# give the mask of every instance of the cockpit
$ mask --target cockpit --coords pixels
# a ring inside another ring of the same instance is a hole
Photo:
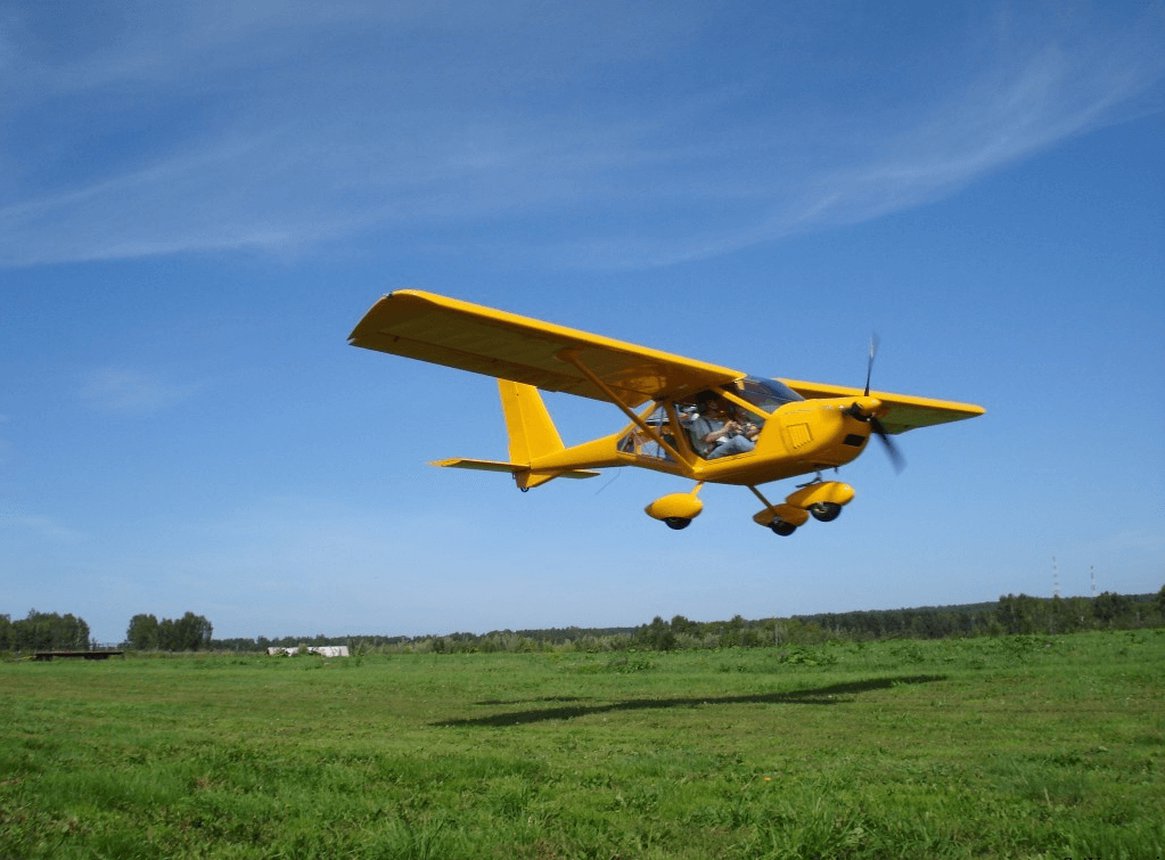
[[[684,399],[654,404],[640,416],[650,433],[638,425],[632,425],[618,441],[618,451],[641,458],[674,462],[673,452],[690,452],[707,460],[746,455],[752,451],[767,419],[779,408],[787,403],[803,400],[801,396],[778,380],[749,376],[721,388],[702,391]]]

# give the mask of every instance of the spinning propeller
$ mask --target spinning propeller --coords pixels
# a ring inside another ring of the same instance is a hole
[[[867,416],[854,403],[853,415],[869,422],[872,431],[880,440],[895,471],[900,473],[905,466],[905,459],[876,415],[872,413]],[[869,397],[873,363],[875,358],[879,341],[876,334],[872,334],[870,339],[866,379],[863,397]]]

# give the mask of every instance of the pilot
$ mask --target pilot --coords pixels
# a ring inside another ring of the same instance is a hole
[[[711,459],[753,451],[756,446],[754,440],[759,431],[755,424],[738,421],[731,417],[722,399],[713,395],[700,401],[699,414],[686,425],[697,452],[703,457]]]

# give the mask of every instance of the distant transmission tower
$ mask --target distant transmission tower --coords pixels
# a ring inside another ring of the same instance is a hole
[[[1053,554],[1052,559],[1053,585],[1053,596],[1057,598],[1060,597],[1059,577],[1057,561],[1055,556]]]
[[[1090,565],[1091,594],[1092,598],[1095,598],[1097,595],[1096,582],[1094,566]]]

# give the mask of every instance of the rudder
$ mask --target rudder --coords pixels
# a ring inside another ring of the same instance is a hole
[[[537,388],[530,385],[498,378],[499,393],[509,441],[509,460],[515,463],[530,464],[535,458],[560,451],[565,447]]]

